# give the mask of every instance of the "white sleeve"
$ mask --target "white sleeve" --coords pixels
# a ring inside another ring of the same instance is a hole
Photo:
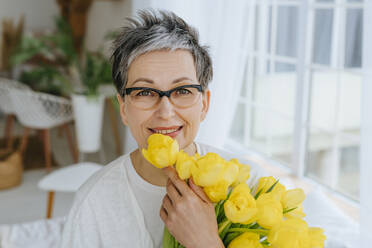
[[[120,164],[124,161],[120,160],[115,161],[94,175],[82,186],[77,193],[72,207],[66,221],[62,236],[61,248],[100,248],[104,247],[113,248],[129,247],[136,248],[148,248],[152,247],[152,242],[151,237],[144,225],[143,220],[139,221],[139,217],[142,213],[138,206],[134,204],[135,200],[131,193],[131,188],[124,167]]]
[[[98,229],[99,225],[98,225],[94,209],[84,202],[81,206],[72,208],[65,224],[62,237],[61,248],[86,248],[84,247],[94,248],[103,247],[100,237],[100,232]]]

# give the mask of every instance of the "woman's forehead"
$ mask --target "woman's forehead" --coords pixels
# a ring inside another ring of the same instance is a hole
[[[160,84],[173,84],[181,81],[185,81],[197,83],[196,71],[193,58],[190,52],[186,50],[177,50],[175,51],[154,51],[138,56],[131,64],[128,71],[128,82],[127,87],[131,87],[132,85],[141,83]]]

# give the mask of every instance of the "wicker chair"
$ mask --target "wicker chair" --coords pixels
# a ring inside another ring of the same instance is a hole
[[[6,122],[4,132],[5,130],[4,136],[6,140],[6,148],[10,149],[12,147],[13,141],[13,137],[12,133],[14,120],[15,118],[15,114],[13,106],[10,99],[9,92],[12,89],[17,89],[25,91],[27,91],[31,90],[28,86],[19,82],[12,80],[0,77],[0,111],[4,113],[6,117]]]
[[[56,127],[63,127],[66,132],[69,145],[74,161],[77,162],[78,158],[78,154],[77,149],[70,132],[68,125],[73,119],[71,102],[67,99],[44,93],[14,89],[10,89],[9,94],[18,121],[25,127],[25,131],[22,143],[27,144],[27,140],[30,129],[35,129],[41,131],[43,137],[44,149],[44,153],[47,171],[50,171],[51,167],[50,129]]]

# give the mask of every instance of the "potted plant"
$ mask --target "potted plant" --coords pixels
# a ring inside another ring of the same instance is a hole
[[[30,85],[34,90],[43,91],[48,93],[67,96],[71,97],[74,111],[76,132],[78,141],[79,150],[86,153],[99,151],[101,143],[101,133],[103,117],[104,96],[99,93],[99,86],[106,83],[111,83],[112,79],[111,74],[111,66],[108,59],[105,58],[103,54],[96,52],[84,52],[79,54],[74,45],[73,33],[70,24],[62,17],[57,17],[55,20],[56,31],[51,34],[43,35],[36,37],[24,37],[18,50],[12,57],[13,64],[28,64],[31,68],[24,71],[20,80]]]
[[[99,93],[99,86],[106,83],[110,83],[112,79],[111,76],[111,67],[109,62],[102,54],[98,53],[87,52],[85,55],[85,62],[82,66],[78,68],[80,77],[79,82],[74,85],[76,86],[74,94],[72,94],[72,101],[78,139],[78,144],[80,152],[96,152],[100,149],[101,143],[102,124],[103,118],[103,112],[105,96]]]
[[[78,62],[78,56],[75,50],[71,30],[68,23],[61,17],[55,17],[55,31],[50,34],[44,34],[23,36],[19,45],[11,57],[10,61],[13,66],[19,65],[23,66],[19,79],[22,82],[30,86],[33,90],[61,96],[68,96],[72,89],[71,81],[69,80],[70,68],[75,66]]]

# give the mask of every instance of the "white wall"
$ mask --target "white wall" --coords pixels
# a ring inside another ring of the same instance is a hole
[[[27,29],[39,30],[53,27],[52,17],[60,12],[59,11],[58,7],[54,0],[31,0],[33,1],[25,0],[0,0],[0,20],[7,17],[13,19],[18,20],[21,15],[25,13],[25,24]],[[0,26],[0,31],[2,30],[2,26]]]
[[[92,6],[88,18],[88,24],[86,36],[85,41],[86,46],[88,50],[95,50],[99,48],[103,43],[103,39],[109,30],[119,29],[123,25],[125,18],[130,16],[132,12],[132,1],[130,0],[111,1],[105,0],[107,1],[95,1]],[[105,46],[105,52],[108,53],[111,45],[106,43]]]
[[[59,13],[58,5],[52,0],[0,0],[0,21],[1,23],[4,18],[12,18],[14,23],[18,23],[19,19],[23,13],[25,16],[25,30],[39,30],[48,29],[53,27],[53,16]],[[0,23],[0,35],[2,32],[2,24]],[[0,47],[2,42],[0,38]]]

